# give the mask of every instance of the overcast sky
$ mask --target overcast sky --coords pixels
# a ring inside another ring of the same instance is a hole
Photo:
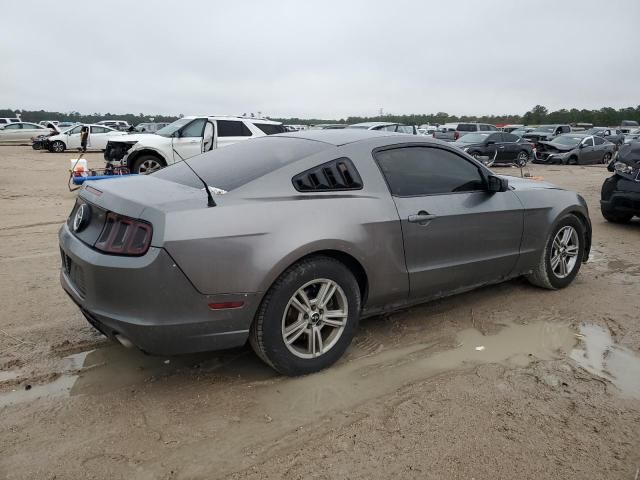
[[[240,114],[260,111],[273,117],[336,118],[352,115],[376,115],[381,107],[387,114],[421,113],[480,114],[523,113],[539,102],[551,109],[636,106],[640,103],[640,2],[636,0],[560,1],[477,1],[331,0],[313,1],[119,1],[15,0],[2,3],[0,18],[0,108],[46,109],[60,111],[183,114]]]

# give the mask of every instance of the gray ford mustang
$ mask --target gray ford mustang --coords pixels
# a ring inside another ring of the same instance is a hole
[[[586,203],[580,195],[543,182],[496,175],[459,149],[426,137],[347,129],[284,134],[255,139],[216,150],[148,175],[90,183],[82,189],[67,223],[58,232],[62,257],[61,284],[91,324],[108,337],[150,353],[169,354],[214,350],[243,345],[248,340],[262,360],[287,376],[310,373],[332,365],[344,353],[353,338],[359,319],[524,275],[534,284],[551,290],[569,286],[589,254],[592,233]]]

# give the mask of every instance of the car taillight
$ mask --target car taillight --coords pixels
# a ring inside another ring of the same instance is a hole
[[[454,140],[458,140],[460,136],[460,133],[458,131],[454,131]]]
[[[109,212],[106,217],[103,229],[95,245],[95,248],[106,253],[122,255],[137,256],[145,254],[150,246],[152,235],[152,226],[148,223],[138,220]]]

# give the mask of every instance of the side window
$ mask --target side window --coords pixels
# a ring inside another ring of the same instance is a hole
[[[242,121],[222,120],[217,120],[218,132],[218,137],[228,137],[251,136],[252,134],[251,132]]]
[[[484,181],[477,166],[463,158],[449,151],[437,148],[423,147],[403,147],[394,149],[379,151],[374,155],[386,179],[392,194],[398,196],[407,196],[441,194],[456,192],[474,191],[484,189]]]
[[[99,126],[92,126],[91,129],[91,133],[98,134],[104,133],[108,133],[111,130],[107,128]]]
[[[457,130],[460,131],[469,132],[473,132],[477,131],[477,126],[474,124],[462,124],[462,123],[458,125]]]
[[[600,145],[605,143],[605,140],[603,138],[599,137],[594,137],[594,140],[596,145]]]
[[[181,131],[181,137],[202,137],[204,125],[205,123],[205,119],[196,119],[184,127]]]
[[[593,146],[593,138],[591,137],[584,139],[583,144],[586,146]]]
[[[492,125],[488,124],[490,125],[487,125],[488,129],[491,131],[496,131],[498,130],[496,126]]]
[[[330,191],[357,190],[362,188],[363,184],[360,176],[356,168],[348,158],[339,158],[305,171],[293,177],[292,182],[295,188],[300,192],[315,191]]]
[[[562,133],[570,133],[571,130],[569,126],[562,126],[561,129]]]
[[[270,124],[260,123],[254,123],[254,125],[264,133],[268,135],[283,133],[286,131],[283,125]]]
[[[488,125],[482,124],[479,125],[479,130],[482,131],[489,131],[491,130]]]
[[[69,135],[74,134],[79,134],[81,130],[82,126],[78,125],[80,126],[77,126],[68,132],[67,132]]]
[[[503,133],[503,141],[513,143],[518,141],[519,137],[510,133]]]
[[[4,130],[15,130],[23,128],[21,124],[10,124],[5,127]]]
[[[494,133],[496,134],[492,134],[487,137],[487,142],[502,143],[503,141],[502,135],[499,133]]]

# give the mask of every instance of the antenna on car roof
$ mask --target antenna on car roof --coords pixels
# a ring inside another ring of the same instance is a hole
[[[217,205],[212,195],[208,185],[198,174],[184,158],[177,152],[175,148],[172,148],[173,152],[179,157],[202,183],[204,185],[204,189],[207,195],[208,199],[208,204],[207,202],[208,207],[213,207]]]

